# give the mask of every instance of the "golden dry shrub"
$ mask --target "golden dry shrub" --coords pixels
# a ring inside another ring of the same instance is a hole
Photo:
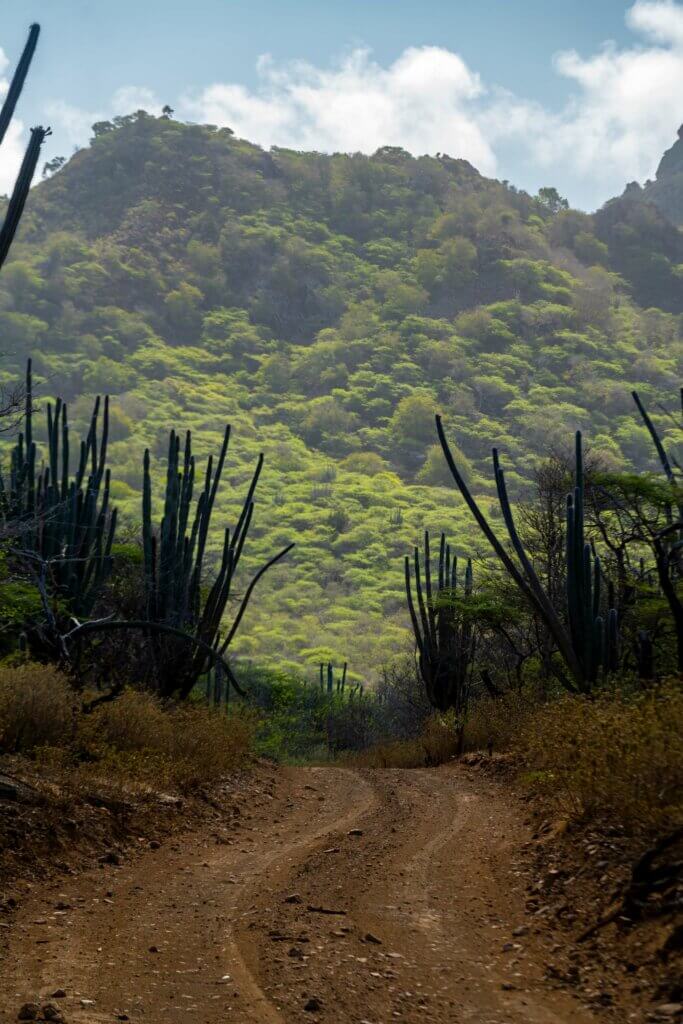
[[[113,701],[100,705],[89,715],[82,716],[79,722],[78,743],[83,752],[93,760],[121,774],[155,783],[170,784],[188,788],[213,781],[246,763],[251,755],[254,727],[251,717],[245,713],[232,713],[196,706],[165,706],[150,694],[130,689]]]
[[[633,830],[683,822],[683,691],[678,681],[671,681],[640,695],[604,694],[592,699],[567,696],[541,708],[528,718],[523,743],[523,752],[535,784],[553,797],[569,816],[608,819]]]
[[[0,666],[0,751],[7,753],[30,753],[40,747],[67,747],[73,739],[77,700],[67,678],[53,666],[36,663],[26,663],[14,666]]]
[[[495,751],[502,752],[516,749],[523,743],[529,716],[539,707],[523,694],[511,693],[498,698],[488,698],[478,701],[471,709],[465,724],[465,750],[486,750],[491,743]]]

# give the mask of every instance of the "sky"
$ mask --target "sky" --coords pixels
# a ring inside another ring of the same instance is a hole
[[[621,191],[628,181],[652,178],[663,151],[673,144],[683,117],[683,0],[315,0],[24,0],[4,7],[0,21],[0,95],[6,86],[32,20],[43,26],[38,50],[14,123],[0,151],[0,193],[10,190],[31,124],[51,124],[53,131],[45,156],[67,155],[88,143],[92,122],[141,108],[153,113],[170,103],[178,119],[230,126],[237,135],[258,143],[324,151],[373,151],[383,145],[399,145],[415,154],[440,152],[470,160],[485,175],[496,176],[532,193],[552,184],[576,206],[590,211]]]

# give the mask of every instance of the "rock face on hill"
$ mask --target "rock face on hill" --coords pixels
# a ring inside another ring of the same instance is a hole
[[[655,181],[647,184],[644,189],[645,197],[656,205],[665,216],[679,227],[683,227],[683,124],[678,131],[677,141],[664,154],[657,170]]]

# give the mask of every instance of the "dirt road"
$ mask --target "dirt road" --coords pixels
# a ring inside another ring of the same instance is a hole
[[[0,1023],[15,1021],[19,1005],[30,1000],[45,1002],[57,988],[67,992],[57,1002],[69,1024],[116,1021],[260,1024],[315,1020],[353,1024],[432,1022],[501,1024],[587,1024],[594,1019],[567,993],[552,990],[542,981],[544,952],[524,928],[524,883],[519,863],[526,832],[519,807],[492,783],[458,769],[369,772],[329,767],[289,769],[274,800],[235,830],[192,835],[116,865],[101,867],[38,892],[21,905],[0,970]]]

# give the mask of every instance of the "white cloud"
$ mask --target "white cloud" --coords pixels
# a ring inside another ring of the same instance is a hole
[[[382,145],[399,145],[416,154],[442,152],[468,159],[485,174],[500,173],[500,151],[512,146],[531,177],[544,178],[597,203],[622,190],[626,181],[652,176],[663,150],[671,144],[683,113],[683,5],[673,0],[636,0],[627,13],[627,24],[640,39],[632,46],[620,48],[608,43],[597,53],[584,58],[575,51],[558,52],[553,62],[556,73],[568,81],[572,92],[564,108],[558,111],[506,91],[494,83],[487,86],[459,55],[439,47],[410,48],[386,68],[373,61],[368,50],[358,48],[333,68],[322,68],[300,61],[278,66],[267,56],[258,61],[258,86],[252,91],[239,84],[215,83],[196,95],[183,97],[179,109],[184,116],[231,127],[237,134],[267,146],[272,144],[307,149],[372,152]]]
[[[576,85],[577,91],[561,115],[547,120],[533,141],[532,152],[546,168],[567,164],[576,174],[618,186],[628,180],[645,178],[653,175],[663,149],[672,144],[683,113],[683,5],[663,1],[638,0],[627,13],[628,25],[652,42],[620,50],[610,44],[594,56],[583,58],[574,51],[559,53],[555,59],[556,71]]]
[[[495,172],[496,159],[473,112],[472,104],[485,93],[479,76],[456,54],[439,47],[408,48],[387,69],[372,60],[368,49],[355,49],[335,67],[323,69],[301,60],[277,67],[267,55],[258,62],[259,88],[253,92],[240,85],[215,83],[194,97],[184,96],[180,110],[189,117],[231,127],[236,133],[259,143],[326,151],[373,151],[381,145],[398,145],[416,153],[450,151],[468,158],[487,174]]]

